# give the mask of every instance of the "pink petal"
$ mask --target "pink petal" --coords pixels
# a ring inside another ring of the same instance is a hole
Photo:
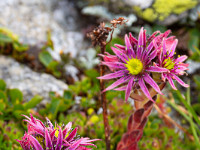
[[[157,66],[150,66],[150,67],[146,69],[146,71],[153,72],[168,72],[168,69],[159,67]]]
[[[43,150],[42,146],[40,144],[37,140],[36,138],[35,138],[31,135],[29,135],[30,143],[31,141],[31,146],[36,150]]]
[[[132,45],[132,46],[137,45],[138,41],[137,39],[133,37],[131,33],[129,33],[129,39]]]
[[[150,76],[150,75],[146,73],[144,77],[144,79],[149,85],[155,89],[158,93],[163,95],[162,92],[161,92],[159,87],[156,83]]]
[[[128,83],[126,90],[125,97],[125,101],[127,101],[129,97],[133,86],[134,80],[133,76]]]
[[[119,85],[129,80],[130,79],[130,75],[129,77],[123,77],[119,79],[115,82],[105,89],[104,88],[103,92],[113,89]]]
[[[59,132],[57,141],[55,150],[61,150],[62,147],[63,135],[61,127],[59,125]]]
[[[148,38],[148,42],[149,42],[153,39],[154,39],[156,34],[160,33],[160,31],[156,31]]]
[[[105,65],[111,68],[122,69],[126,69],[126,68],[123,63],[117,62],[101,62],[101,64]]]
[[[177,89],[174,84],[172,79],[168,74],[166,77],[168,80],[171,86],[174,90],[178,90]]]
[[[137,57],[140,58],[141,58],[141,55],[143,51],[144,42],[143,39],[144,41],[143,34],[144,36],[143,31],[143,27],[142,27],[139,34],[138,40],[137,53]]]
[[[139,82],[139,85],[141,89],[146,96],[148,98],[152,101],[154,102],[145,84],[143,79],[141,78],[140,77],[138,84]]]
[[[128,61],[128,57],[122,52],[116,48],[112,47],[111,46],[112,51],[124,62],[126,62],[127,59]]]
[[[125,44],[127,49],[127,53],[129,57],[130,58],[135,57],[135,52],[134,52],[131,44],[127,35],[125,35]]]
[[[168,51],[169,51],[169,56],[167,57],[172,57],[174,54],[176,47],[178,43],[178,41],[179,40],[175,39],[172,45]]]
[[[46,127],[45,129],[45,138],[46,148],[49,150],[54,150],[52,149],[53,147],[52,142],[50,136],[50,135]]]
[[[79,128],[75,128],[68,136],[65,140],[70,142],[72,140],[74,140],[72,139],[76,136],[77,130]]]
[[[113,89],[113,90],[120,91],[125,91],[127,87],[128,86],[124,86],[117,88]]]
[[[114,44],[114,46],[115,46],[121,50],[125,51],[126,49],[126,47],[118,44]]]
[[[189,88],[189,85],[184,83],[178,76],[174,75],[173,76],[178,83],[187,88],[188,86]]]
[[[121,70],[113,73],[112,73],[99,77],[96,78],[99,79],[107,79],[105,80],[110,79],[111,79],[120,77],[124,75],[124,71]]]
[[[174,61],[177,63],[185,61],[188,57],[185,55],[179,57]]]

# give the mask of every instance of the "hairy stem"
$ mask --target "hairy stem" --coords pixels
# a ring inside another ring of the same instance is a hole
[[[104,124],[105,136],[106,146],[106,150],[110,150],[110,131],[108,119],[107,107],[106,92],[105,92],[101,93],[101,101],[103,109],[103,116]],[[102,92],[105,89],[105,87],[104,80],[101,79],[100,82],[100,86]],[[103,76],[105,71],[105,66],[101,65],[100,68],[100,76]],[[101,53],[104,54],[105,50],[105,46],[102,46],[101,49]]]

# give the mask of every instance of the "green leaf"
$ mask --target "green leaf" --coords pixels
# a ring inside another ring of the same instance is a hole
[[[37,95],[35,96],[28,102],[23,104],[25,109],[27,110],[28,109],[33,108],[42,101],[43,98],[41,96]]]
[[[53,118],[51,119],[55,119],[57,115],[59,108],[60,100],[61,99],[57,98],[54,97],[51,102],[50,107],[49,109],[52,114],[53,114]]]
[[[2,101],[7,102],[7,98],[6,94],[2,91],[0,89],[0,100],[4,100]]]
[[[18,89],[10,89],[9,91],[8,89],[8,94],[13,105],[14,104],[18,102],[21,102],[23,100],[23,96],[22,92]]]
[[[197,52],[196,51],[194,47],[197,47],[198,49],[199,41],[199,36],[200,34],[198,30],[197,29],[194,29],[190,30],[189,34],[190,32],[190,40],[188,41],[188,45],[189,49],[193,52]]]
[[[160,25],[154,25],[152,29],[154,33],[156,31],[164,32],[168,29],[164,26]]]
[[[6,87],[6,83],[4,82],[5,81],[0,79],[0,90],[5,91]]]
[[[39,58],[40,62],[46,67],[50,66],[49,65],[53,60],[53,59],[49,52],[47,51],[42,51],[41,53],[40,51]]]
[[[64,91],[64,96],[63,94],[64,99],[72,99],[72,95],[73,96],[71,92],[69,91]]]
[[[94,69],[89,69],[91,70],[86,70],[85,73],[88,77],[93,79],[94,80],[99,80],[95,78],[99,76],[100,76],[98,72]]]
[[[4,34],[0,33],[0,42],[9,43],[13,42],[13,40],[11,38]]]
[[[55,77],[60,77],[61,76],[61,72],[59,70],[58,72],[58,67],[59,63],[56,61],[51,61],[47,67],[51,72],[52,70],[53,75],[57,76]]]
[[[196,75],[193,77],[198,89],[200,90],[200,76],[198,75]]]
[[[13,45],[14,49],[19,52],[23,52],[27,50],[28,50],[28,45],[24,45],[20,43],[16,42],[14,42]]]

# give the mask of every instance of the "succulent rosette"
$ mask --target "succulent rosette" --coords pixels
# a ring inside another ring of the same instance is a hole
[[[159,87],[156,82],[155,82],[151,76],[151,72],[156,72],[161,73],[166,72],[169,70],[167,68],[163,68],[158,66],[153,66],[152,60],[157,56],[158,51],[154,48],[155,39],[160,40],[160,42],[163,37],[162,36],[158,37],[156,37],[157,32],[153,33],[148,39],[146,35],[146,30],[142,30],[144,29],[142,27],[139,34],[138,40],[134,38],[130,33],[129,36],[125,35],[125,46],[115,44],[116,47],[111,47],[111,48],[115,55],[112,55],[108,53],[105,53],[105,55],[102,55],[104,61],[102,61],[102,65],[105,65],[109,67],[109,68],[114,72],[97,78],[100,79],[106,79],[104,80],[112,79],[116,78],[118,80],[104,90],[103,92],[107,91],[112,89],[120,91],[126,91],[125,100],[127,100],[130,95],[132,89],[136,87],[139,87],[143,92],[146,96],[149,99],[153,101],[151,96],[148,90],[147,85],[152,87],[156,91],[160,94],[162,94]],[[123,86],[119,87],[118,86],[123,84]]]
[[[77,129],[76,127],[73,131],[72,128],[72,123],[70,122],[65,126],[62,127],[57,125],[54,127],[53,125],[47,117],[47,121],[46,125],[44,124],[39,120],[30,115],[30,119],[28,116],[24,116],[26,117],[25,121],[27,122],[28,132],[23,135],[22,140],[17,140],[20,144],[23,149],[24,150],[32,150],[30,149],[38,150],[42,150],[46,149],[51,150],[89,150],[92,148],[88,148],[84,146],[92,146],[96,147],[97,146],[91,143],[100,139],[96,139],[90,140],[89,138],[85,137],[77,138]]]

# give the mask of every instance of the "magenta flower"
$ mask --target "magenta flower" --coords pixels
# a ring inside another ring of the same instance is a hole
[[[27,124],[28,128],[28,133],[25,133],[21,140],[17,140],[20,144],[23,149],[24,150],[28,150],[32,149],[37,150],[42,150],[46,149],[51,150],[89,150],[92,148],[88,148],[84,146],[92,146],[96,147],[97,146],[91,143],[100,139],[95,139],[91,140],[88,138],[78,138],[76,137],[77,133],[77,128],[76,128],[72,131],[71,132],[72,123],[70,122],[65,126],[63,128],[57,125],[54,127],[52,123],[50,122],[48,118],[47,119],[47,124],[46,126],[39,120],[30,115],[32,117],[24,116],[28,119],[24,120],[29,124]]]
[[[107,91],[112,89],[120,91],[127,91],[125,92],[126,94],[125,98],[126,102],[127,100],[130,95],[132,89],[139,86],[143,92],[146,96],[148,98],[153,101],[146,84],[147,84],[153,88],[159,93],[162,94],[159,87],[155,81],[152,78],[150,74],[152,72],[158,72],[160,73],[169,71],[167,70],[169,69],[159,67],[157,66],[152,66],[152,61],[157,55],[157,50],[155,50],[154,45],[156,37],[154,36],[159,32],[156,32],[151,36],[147,39],[146,35],[146,31],[141,28],[138,39],[137,41],[130,33],[129,36],[125,35],[125,45],[127,46],[115,45],[118,48],[112,47],[111,46],[112,51],[116,54],[115,55],[111,55],[107,53],[106,54],[108,55],[102,55],[104,59],[103,63],[102,64],[107,66],[114,72],[97,78],[100,79],[112,79],[117,78],[117,81],[115,82],[104,90],[103,92]],[[126,85],[117,88],[117,86],[121,85],[124,84]],[[163,38],[161,37],[156,40]]]
[[[183,63],[187,58],[187,56],[186,55],[180,56],[177,57],[179,58],[174,58],[176,46],[177,46],[178,41],[177,39],[169,38],[171,39],[165,38],[163,38],[162,45],[160,49],[160,52],[158,56],[158,63],[155,63],[154,66],[156,66],[164,68],[168,70],[169,71],[161,73],[161,77],[164,82],[166,81],[166,79],[168,80],[170,84],[173,89],[177,90],[173,82],[173,80],[175,80],[180,84],[185,87],[189,87],[189,85],[184,83],[184,82],[177,76],[182,75],[185,73],[185,70],[188,70],[188,64]],[[154,45],[154,46],[158,48],[158,46],[155,42]]]

